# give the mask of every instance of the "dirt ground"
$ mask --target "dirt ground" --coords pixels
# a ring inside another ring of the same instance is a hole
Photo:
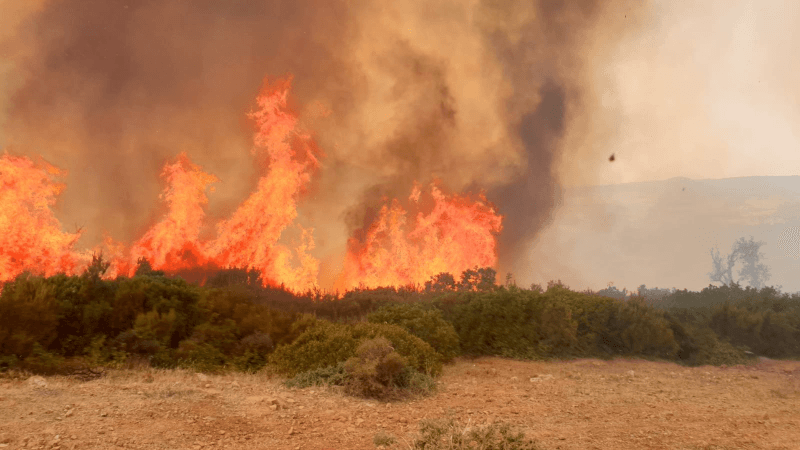
[[[261,375],[234,374],[209,376],[183,371],[115,371],[89,383],[63,377],[0,380],[0,448],[96,449],[374,449],[373,438],[380,430],[397,438],[400,448],[406,448],[422,419],[451,416],[474,425],[503,420],[512,423],[547,449],[800,449],[800,362],[762,360],[754,366],[688,368],[672,364],[620,359],[612,361],[524,362],[492,358],[459,361],[446,367],[437,394],[427,398],[389,404],[350,398],[331,388],[287,389],[279,379]]]

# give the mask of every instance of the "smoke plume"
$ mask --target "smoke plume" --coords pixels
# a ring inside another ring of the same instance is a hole
[[[0,108],[0,144],[16,155],[38,155],[67,173],[57,215],[70,232],[83,227],[82,244],[89,247],[101,241],[105,232],[117,240],[132,241],[165,213],[157,207],[162,165],[182,153],[219,180],[209,198],[209,216],[228,216],[253,188],[258,178],[251,152],[252,125],[246,116],[264,79],[293,75],[294,108],[326,156],[299,212],[299,220],[314,227],[323,285],[335,279],[348,236],[361,237],[387,198],[407,198],[415,186],[437,182],[446,192],[483,191],[504,217],[499,250],[501,270],[513,270],[532,239],[547,222],[557,204],[562,180],[591,183],[607,149],[575,144],[575,133],[600,138],[608,125],[589,119],[601,103],[593,78],[621,38],[638,31],[646,3],[638,1],[494,0],[385,1],[307,0],[162,2],[154,0],[54,0],[34,2],[5,0],[2,10],[8,10],[0,40]]]

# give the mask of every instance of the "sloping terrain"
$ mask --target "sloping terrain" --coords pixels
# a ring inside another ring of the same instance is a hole
[[[382,431],[397,438],[397,448],[406,448],[422,419],[451,416],[473,425],[502,420],[514,424],[546,449],[800,449],[800,362],[762,360],[753,366],[688,368],[669,363],[617,359],[613,361],[583,360],[560,362],[526,362],[492,358],[473,360],[462,359],[446,368],[437,394],[427,398],[389,404],[346,397],[334,388],[287,389],[278,378],[246,374],[200,375],[185,371],[134,370],[109,372],[102,378],[87,382],[61,377],[17,379],[0,378],[0,448],[108,449],[374,449],[373,436]]]

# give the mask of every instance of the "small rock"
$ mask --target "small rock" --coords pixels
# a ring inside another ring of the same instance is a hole
[[[512,382],[516,382],[518,381],[518,377],[514,376],[512,377],[511,377],[510,381]]]
[[[627,373],[628,376],[633,377],[634,377],[635,373],[634,370],[629,370]]]
[[[539,382],[549,380],[553,378],[553,375],[549,374],[545,374],[543,375],[537,375],[529,379],[530,382]]]
[[[288,432],[288,435],[293,435],[294,433],[294,428],[292,427],[291,426]]]
[[[206,375],[201,373],[197,373],[196,376],[197,379],[201,382],[205,382],[209,381],[209,377]]]
[[[40,376],[33,376],[27,379],[27,381],[30,386],[34,388],[45,388],[49,385],[48,384],[44,378]]]

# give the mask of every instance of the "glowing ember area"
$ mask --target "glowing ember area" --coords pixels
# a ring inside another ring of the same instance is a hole
[[[27,270],[50,275],[61,273],[73,274],[80,271],[86,263],[87,256],[74,253],[73,247],[80,235],[63,232],[51,209],[64,186],[54,181],[63,173],[54,167],[46,164],[36,165],[29,158],[11,156],[5,153],[0,159],[0,282],[10,280]]]
[[[219,180],[181,154],[163,167],[162,175],[165,185],[161,198],[167,210],[163,218],[147,230],[140,239],[128,245],[106,238],[101,251],[111,265],[105,276],[133,276],[140,260],[146,259],[153,269],[171,273],[239,268],[258,271],[264,285],[283,286],[294,291],[305,291],[318,286],[319,261],[310,253],[314,248],[313,229],[296,224],[297,206],[319,166],[320,151],[309,134],[299,129],[297,117],[287,107],[291,79],[285,79],[264,87],[257,99],[257,109],[248,115],[256,124],[253,154],[262,164],[256,188],[230,217],[215,224],[215,237],[203,240],[202,235],[213,230],[205,220],[212,184]],[[421,285],[442,271],[458,275],[469,268],[494,266],[497,260],[496,243],[502,219],[484,197],[446,195],[435,185],[426,193],[415,187],[405,209],[397,199],[384,205],[376,221],[367,229],[363,241],[350,239],[343,272],[338,279],[336,288]],[[63,173],[48,164],[36,165],[28,158],[5,155],[0,160],[0,281],[7,281],[26,270],[44,275],[80,273],[91,260],[90,252],[76,252],[74,246],[80,235],[63,232],[51,209],[64,186],[54,181]],[[292,246],[287,245],[286,230],[292,230],[298,236]]]
[[[446,196],[437,186],[431,186],[430,199],[426,199],[416,187],[409,198],[413,214],[405,210],[397,199],[382,207],[378,217],[368,230],[364,241],[350,240],[343,275],[336,286],[341,289],[365,287],[421,285],[435,275],[445,272],[457,275],[470,268],[494,266],[497,260],[496,236],[501,230],[502,218],[483,197],[473,200],[465,196],[454,195]],[[427,200],[433,205],[426,209]]]

